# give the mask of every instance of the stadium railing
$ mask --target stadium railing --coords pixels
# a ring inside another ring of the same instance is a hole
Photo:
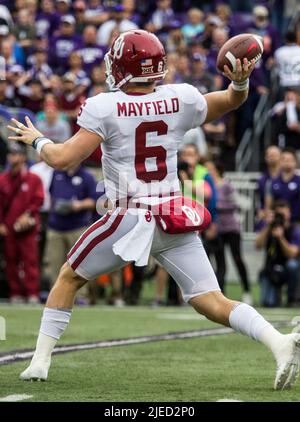
[[[268,120],[268,112],[270,108],[270,94],[266,93],[261,96],[254,113],[253,122],[253,128],[248,128],[245,132],[239,145],[236,152],[235,160],[236,166],[236,170],[240,172],[245,171],[258,171],[260,166],[260,153],[261,148],[260,141],[263,134],[266,128],[266,124]]]

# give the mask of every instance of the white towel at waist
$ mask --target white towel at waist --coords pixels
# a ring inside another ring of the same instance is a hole
[[[138,221],[132,230],[131,230],[119,240],[113,244],[113,252],[121,257],[125,261],[135,261],[135,266],[143,266],[147,265],[152,245],[156,225],[154,217],[151,214],[151,220],[147,222],[145,215],[150,213],[145,209],[135,209],[133,210],[128,210],[129,212],[136,213],[138,217]]]

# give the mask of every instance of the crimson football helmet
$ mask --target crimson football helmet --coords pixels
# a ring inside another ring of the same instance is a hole
[[[153,34],[144,30],[130,30],[119,35],[114,41],[109,51],[105,56],[106,72],[107,77],[106,81],[111,89],[115,90],[120,88],[125,84],[129,82],[148,82],[156,80],[160,80],[164,78],[167,72],[166,67],[166,54],[163,46],[157,37]]]

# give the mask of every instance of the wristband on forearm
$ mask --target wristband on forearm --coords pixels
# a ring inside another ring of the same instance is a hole
[[[34,149],[40,154],[43,147],[47,144],[53,144],[53,140],[52,142],[49,138],[43,137],[39,137],[35,139],[32,144],[31,144]]]
[[[241,82],[232,81],[231,83],[232,87],[235,91],[244,91],[248,89],[249,87],[249,78],[247,78],[247,79]]]

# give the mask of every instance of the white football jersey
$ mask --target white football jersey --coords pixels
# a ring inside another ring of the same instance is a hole
[[[180,190],[179,181],[177,175],[177,152],[186,131],[190,129],[201,125],[205,120],[207,112],[207,103],[202,94],[193,86],[186,84],[159,85],[153,93],[143,95],[127,94],[121,91],[102,93],[88,99],[81,109],[77,121],[78,125],[101,136],[104,141],[101,145],[103,154],[102,163],[106,191],[106,195],[113,201],[119,198],[167,195]]]

